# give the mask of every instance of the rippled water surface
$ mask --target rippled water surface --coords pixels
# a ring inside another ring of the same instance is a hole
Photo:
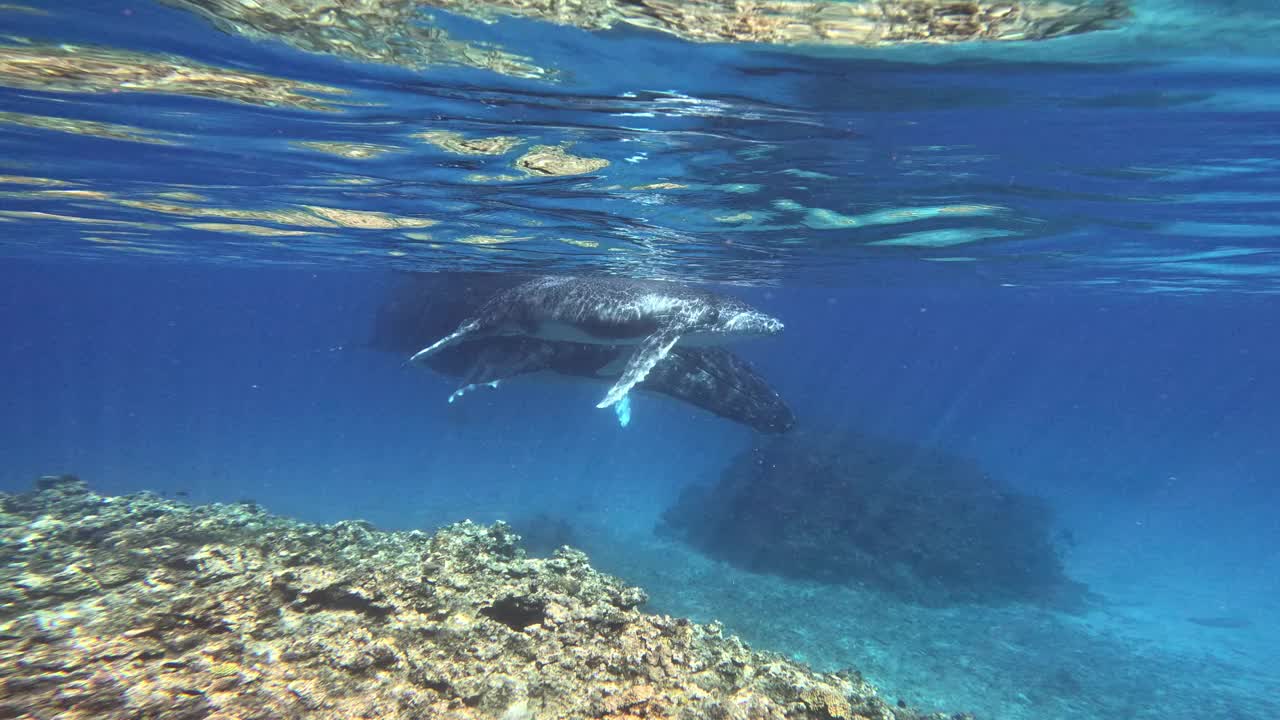
[[[1114,286],[1140,292],[1271,291],[1276,287],[1277,110],[1275,20],[1262,4],[1138,4],[1069,36],[1022,42],[901,43],[874,47],[711,42],[619,21],[604,30],[471,3],[262,3],[168,1],[4,5],[0,71],[3,208],[7,253],[195,257],[223,262],[353,264],[407,268],[588,267],[619,273],[766,283],[892,280]]]

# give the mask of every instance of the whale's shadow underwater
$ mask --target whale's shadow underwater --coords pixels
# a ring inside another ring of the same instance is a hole
[[[678,345],[635,387],[640,390],[672,397],[764,433],[784,433],[797,422],[790,408],[749,363],[720,346],[701,347]],[[409,356],[434,339],[447,335],[496,295],[529,279],[514,274],[458,272],[418,273],[401,272],[377,310],[370,344],[371,348]],[[546,340],[521,336],[492,336],[467,340],[436,351],[422,362],[438,373],[460,378],[462,388],[538,373],[551,373],[572,379],[610,383],[620,376],[633,347]]]

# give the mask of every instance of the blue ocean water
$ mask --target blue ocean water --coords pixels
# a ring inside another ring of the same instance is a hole
[[[593,31],[524,17],[473,16],[388,0],[397,22],[275,23],[216,14],[234,3],[78,2],[0,6],[0,264],[1,491],[24,490],[38,474],[76,472],[102,494],[150,490],[206,503],[253,499],[272,511],[317,521],[362,518],[388,529],[429,528],[461,519],[525,521],[541,512],[565,520],[598,567],[647,587],[651,610],[719,620],[751,642],[827,669],[856,666],[893,696],[930,709],[975,711],[982,718],[1271,718],[1280,716],[1280,515],[1280,141],[1280,24],[1265,2],[1136,2],[1132,17],[1100,31],[1033,42],[847,48],[701,43],[633,26]],[[750,429],[665,397],[636,393],[628,426],[594,407],[606,385],[523,378],[446,402],[458,382],[368,346],[376,312],[403,271],[613,274],[703,284],[750,301],[787,322],[784,335],[733,345],[795,410],[799,430],[871,432],[968,457],[995,478],[1048,500],[1066,534],[1065,569],[1100,598],[1084,613],[1025,605],[922,607],[862,587],[819,584],[736,568],[652,532],[659,517],[687,486],[713,483],[735,455],[761,441]],[[562,176],[521,170],[517,158],[539,144],[609,164]],[[437,133],[518,138],[522,145],[497,153],[460,152]]]

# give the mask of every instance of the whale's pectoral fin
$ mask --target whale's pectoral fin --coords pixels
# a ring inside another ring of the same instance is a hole
[[[555,346],[550,343],[531,340],[509,340],[505,341],[483,343],[472,364],[462,379],[459,387],[449,398],[450,403],[470,391],[483,386],[497,388],[501,381],[518,376],[547,370],[555,353]]]
[[[408,362],[420,362],[437,352],[451,346],[459,343],[466,339],[478,338],[492,333],[483,332],[480,323],[475,320],[467,320],[462,323],[457,330],[418,352],[410,358]]]
[[[616,416],[621,427],[627,427],[631,419],[631,399],[630,395],[626,395],[617,403],[614,406]]]
[[[623,370],[622,375],[603,400],[596,407],[601,408],[609,407],[624,398],[632,387],[643,381],[655,365],[668,355],[670,351],[679,340],[683,331],[682,327],[670,326],[660,329],[648,337],[639,345]]]
[[[492,365],[480,359],[473,363],[457,388],[447,399],[450,404],[465,394],[482,386],[486,386],[496,389],[499,385],[502,375],[496,371]]]
[[[498,342],[478,343],[482,346],[462,380],[463,384],[483,384],[518,376],[547,370],[555,353],[555,346],[550,343],[533,340],[506,339]]]
[[[500,385],[501,380],[493,380],[493,381],[482,383],[470,383],[463,385],[458,388],[449,396],[448,401],[451,405],[457,399],[465,394],[478,388],[484,386],[496,389]]]

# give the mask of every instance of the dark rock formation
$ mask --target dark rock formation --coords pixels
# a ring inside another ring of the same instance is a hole
[[[966,460],[935,451],[856,434],[809,434],[767,440],[735,458],[714,487],[688,489],[665,514],[659,532],[681,539],[709,554],[750,570],[834,583],[862,582],[930,606],[958,602],[1044,601],[1069,608],[1084,598],[1084,587],[1067,579],[1053,537],[1050,509],[1040,500],[1009,489]]]
[[[435,533],[384,533],[357,521],[319,527],[272,516],[253,504],[192,506],[150,495],[98,497],[73,477],[50,477],[26,495],[0,495],[0,718],[79,720],[172,719],[322,719],[709,718],[915,720],[923,716],[885,703],[855,674],[821,675],[777,657],[751,651],[718,628],[639,612],[645,593],[594,571],[580,552],[563,549],[547,560],[527,559],[507,526],[454,525]]]

